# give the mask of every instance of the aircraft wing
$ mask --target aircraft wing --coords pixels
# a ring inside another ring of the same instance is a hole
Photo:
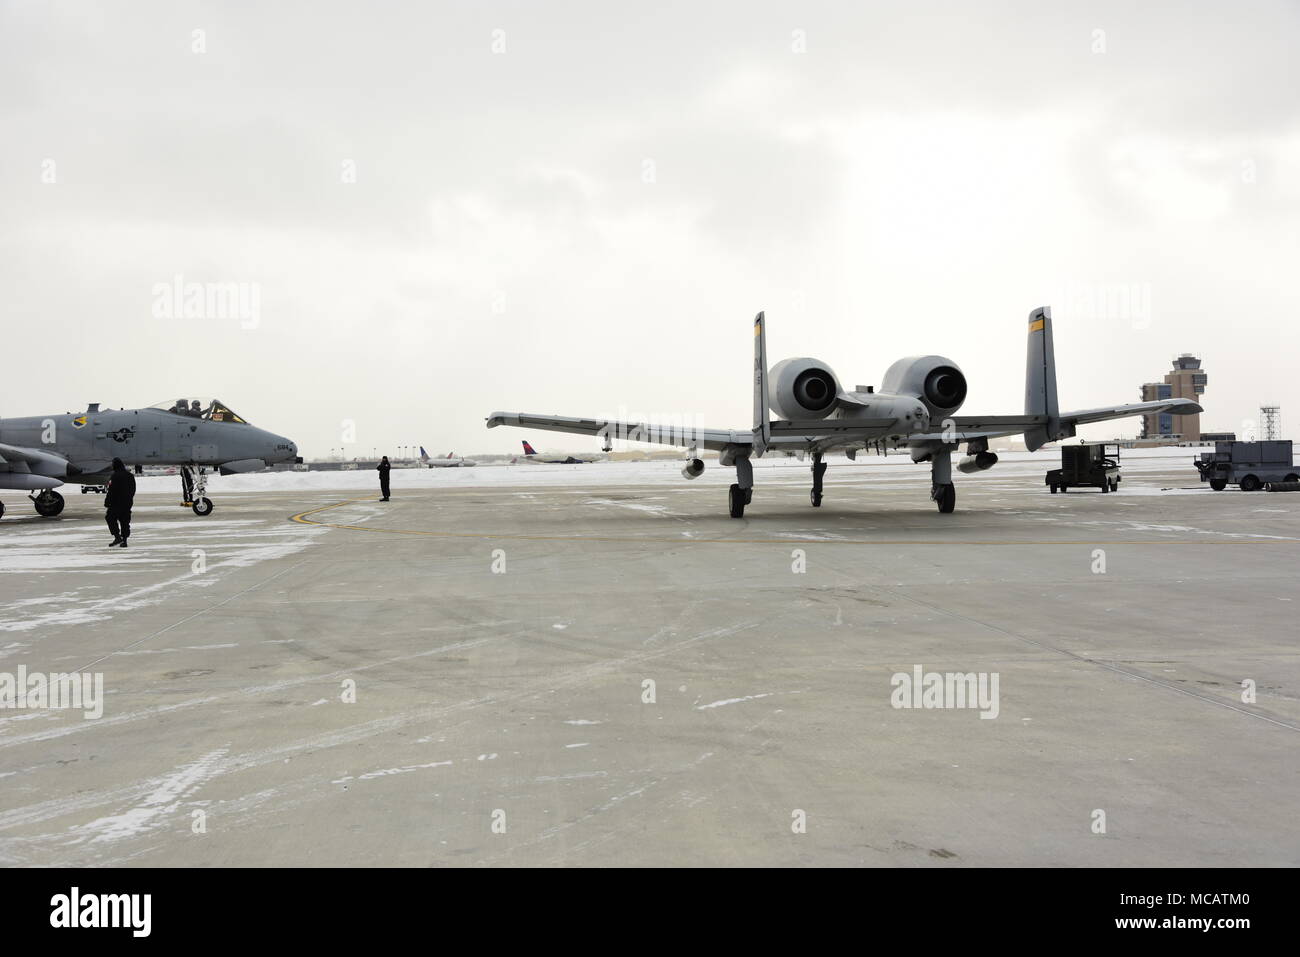
[[[753,431],[698,428],[676,425],[662,425],[523,413],[496,412],[487,418],[487,428],[505,425],[680,447],[697,447],[719,451],[727,447],[752,447]],[[808,448],[816,444],[849,444],[877,438],[896,425],[896,418],[864,418],[793,421],[778,420],[770,423],[769,448]]]
[[[799,421],[773,421],[770,425],[773,440],[811,441],[829,438],[850,442],[861,441],[867,438],[877,438],[886,430],[894,430],[899,420],[894,418],[874,418],[861,417],[845,419],[830,419]]]
[[[951,444],[1022,434],[1032,429],[1048,427],[1049,416],[1025,414],[1021,415],[952,416],[937,430],[910,434],[899,428],[898,420],[890,418],[853,418],[771,422],[768,447],[775,449],[831,449],[898,434],[906,445],[936,442]],[[509,425],[542,430],[681,447],[699,447],[711,450],[753,446],[753,431],[697,428],[523,413],[494,412],[487,420],[487,428]],[[1191,414],[1203,410],[1191,399],[1170,399],[1062,413],[1054,431],[1062,437],[1074,436],[1077,425],[1155,413]]]
[[[525,427],[534,429],[681,447],[697,446],[712,450],[721,450],[729,446],[751,446],[753,436],[750,430],[737,431],[614,421],[609,420],[523,413],[495,412],[487,418],[487,428],[493,428],[504,425]]]

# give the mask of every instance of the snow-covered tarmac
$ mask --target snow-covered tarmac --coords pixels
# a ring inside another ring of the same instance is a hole
[[[808,464],[784,459],[758,463],[754,502],[741,522],[725,516],[726,469],[686,483],[673,462],[394,471],[392,503],[374,502],[373,472],[281,473],[212,479],[216,512],[204,520],[175,505],[175,478],[142,478],[132,548],[107,550],[99,498],[72,494],[59,520],[40,520],[14,492],[0,527],[0,672],[100,672],[105,686],[103,717],[52,709],[0,709],[0,862],[15,864],[971,864],[1300,864],[1294,796],[1300,788],[1300,658],[1295,645],[1300,494],[1210,492],[1198,483],[1190,449],[1127,452],[1121,493],[1049,495],[1041,480],[1055,455],[1009,454],[991,473],[959,477],[958,513],[942,517],[926,499],[928,471],[902,457],[832,460],[824,508],[807,506]],[[892,678],[922,670],[1000,676],[996,718],[970,708],[894,708]]]
[[[395,469],[391,473],[394,488],[470,488],[518,485],[550,487],[598,485],[635,485],[650,482],[680,480],[683,462],[661,460],[641,462],[596,462],[577,465],[541,464],[490,465],[445,469]],[[209,491],[218,494],[267,491],[376,489],[377,477],[373,469],[304,472],[274,472],[209,477]],[[860,478],[867,481],[914,481],[928,483],[928,466],[918,466],[903,452],[885,456],[863,453],[853,462],[838,454],[826,458],[838,476]],[[1165,471],[1184,465],[1188,485],[1200,483],[1191,461],[1201,449],[1181,448],[1153,448],[1122,452],[1124,473]],[[809,463],[785,456],[769,456],[754,460],[757,485],[772,481],[806,483]],[[1059,456],[1049,449],[1036,453],[1002,452],[994,474],[1002,476],[1038,474],[1059,464]],[[735,481],[735,469],[719,468],[714,456],[697,482],[727,486]],[[139,479],[141,491],[171,491],[179,486],[179,478],[152,476]]]

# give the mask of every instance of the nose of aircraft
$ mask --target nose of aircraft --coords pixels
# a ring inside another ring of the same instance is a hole
[[[264,459],[269,462],[294,461],[298,458],[298,450],[295,442],[285,437],[269,433],[267,435],[270,452]]]

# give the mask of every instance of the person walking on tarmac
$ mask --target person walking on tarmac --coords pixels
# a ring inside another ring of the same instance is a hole
[[[390,497],[390,472],[391,466],[388,458],[385,454],[382,458],[377,467],[379,474],[380,484],[380,488],[382,495],[382,501],[389,501]]]
[[[106,509],[106,522],[114,537],[109,547],[116,546],[126,548],[130,532],[131,511],[136,488],[135,477],[125,466],[120,458],[113,458],[112,463],[112,471],[104,501]]]

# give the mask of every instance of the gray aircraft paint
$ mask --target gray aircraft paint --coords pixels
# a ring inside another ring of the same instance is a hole
[[[761,312],[754,321],[754,427],[745,430],[695,429],[688,435],[647,424],[496,411],[486,419],[488,429],[503,425],[584,435],[633,435],[640,441],[719,451],[719,465],[736,468],[738,481],[731,494],[752,489],[751,459],[769,451],[813,455],[813,505],[820,504],[822,455],[841,448],[851,457],[863,449],[906,449],[916,463],[931,463],[932,497],[946,513],[954,508],[951,454],[965,443],[967,456],[957,465],[962,472],[984,470],[996,464],[996,456],[988,452],[989,439],[1024,434],[1029,451],[1076,434],[1079,425],[1165,411],[1200,412],[1201,406],[1188,398],[1118,405],[1064,413],[1059,412],[1050,308],[1040,307],[1029,314],[1024,415],[957,415],[967,395],[967,380],[955,362],[939,355],[905,357],[890,365],[878,391],[842,389],[829,365],[809,357],[786,359],[767,369],[765,318]],[[683,472],[690,479],[702,472],[703,462]],[[750,497],[745,493],[743,504],[731,512],[739,518]],[[772,421],[768,409],[782,417]]]
[[[109,479],[112,458],[120,458],[127,467],[167,465],[215,467],[237,462],[243,471],[297,459],[297,446],[292,440],[242,421],[201,419],[153,407],[94,411],[88,412],[0,419],[0,489],[48,491],[67,483],[88,486],[102,485]]]

